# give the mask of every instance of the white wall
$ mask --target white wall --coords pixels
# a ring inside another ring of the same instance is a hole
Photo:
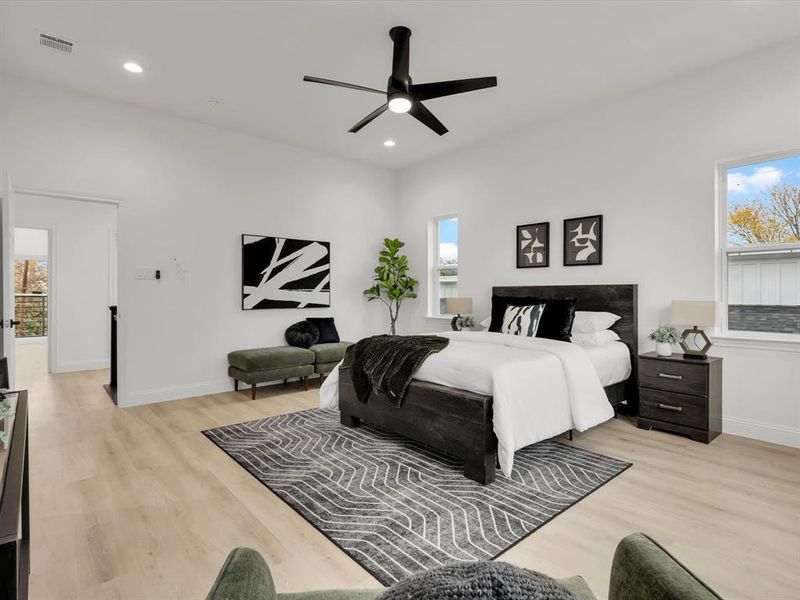
[[[113,265],[111,259],[112,237],[116,229],[116,206],[18,194],[15,198],[15,222],[18,227],[50,229],[53,242],[49,265],[49,309],[52,313],[50,336],[50,371],[61,372],[106,368],[109,364],[109,306],[113,298],[111,286]],[[22,229],[16,232],[15,246],[19,246]]]
[[[474,297],[477,320],[488,314],[492,285],[607,283],[638,283],[641,351],[652,348],[645,335],[658,324],[668,322],[671,299],[714,299],[717,290],[716,243],[715,162],[800,146],[800,43],[795,42],[737,59],[714,68],[600,104],[574,109],[472,148],[404,171],[399,182],[400,235],[409,245],[409,260],[423,280],[422,301],[414,306],[412,318],[401,325],[406,332],[446,328],[446,322],[426,319],[427,279],[422,271],[427,259],[426,241],[429,220],[438,215],[459,214],[459,295]],[[724,430],[800,446],[800,356],[797,343],[766,351],[763,343],[757,349],[718,345],[714,352],[725,357]],[[562,219],[601,213],[604,217],[603,266],[562,267]],[[550,268],[515,269],[515,225],[550,221]]]
[[[118,225],[120,340],[120,404],[127,405],[223,391],[232,388],[226,373],[226,353],[235,349],[284,343],[282,334],[287,326],[308,316],[334,315],[342,338],[354,339],[385,329],[385,317],[378,306],[365,304],[361,292],[368,284],[382,237],[391,233],[395,202],[395,176],[389,172],[246,136],[6,76],[0,88],[0,168],[9,171],[15,186],[122,199]],[[332,305],[330,309],[241,311],[241,233],[268,234],[330,241],[332,258]],[[136,267],[161,268],[162,281],[134,280]],[[178,279],[175,258],[187,273]]]

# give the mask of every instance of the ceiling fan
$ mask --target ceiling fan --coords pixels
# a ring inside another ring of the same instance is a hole
[[[348,130],[351,134],[357,132],[388,109],[396,113],[408,113],[441,136],[449,131],[421,102],[425,100],[493,87],[497,85],[497,77],[485,77],[418,84],[413,84],[409,72],[409,40],[412,30],[403,26],[395,26],[388,33],[394,44],[392,70],[385,92],[374,88],[310,76],[304,76],[304,81],[336,86],[385,95],[387,101]]]

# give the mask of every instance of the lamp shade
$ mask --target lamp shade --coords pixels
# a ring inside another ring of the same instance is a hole
[[[472,314],[472,298],[451,297],[445,299],[445,307],[447,314]]]
[[[671,310],[671,320],[673,324],[696,326],[713,326],[716,322],[716,302],[712,301],[695,301],[673,300]]]

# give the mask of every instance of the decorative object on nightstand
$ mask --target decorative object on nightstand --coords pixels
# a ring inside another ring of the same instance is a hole
[[[722,398],[722,357],[708,357],[703,360],[685,359],[680,353],[670,357],[661,357],[652,351],[639,356],[639,408],[638,427],[642,429],[659,429],[689,436],[692,440],[709,443],[721,433]]]
[[[682,334],[680,342],[685,357],[700,360],[705,359],[712,344],[703,330],[698,326],[714,326],[716,321],[716,301],[691,301],[673,300],[671,314],[673,324],[692,325],[691,329],[685,329]]]
[[[649,334],[649,339],[656,342],[656,354],[663,357],[667,357],[671,356],[673,352],[671,344],[678,343],[680,339],[677,331],[672,325],[660,325]]]
[[[466,315],[471,314],[473,309],[472,304],[472,298],[451,297],[445,299],[445,311],[449,314],[457,315],[451,319],[451,326],[454,331],[459,331],[464,324],[462,315]]]

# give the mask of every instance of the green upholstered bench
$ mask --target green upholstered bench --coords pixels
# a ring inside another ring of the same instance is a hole
[[[322,383],[326,376],[344,357],[347,348],[354,344],[351,342],[342,341],[334,343],[323,343],[312,345],[309,349],[315,354],[314,372],[320,375],[320,379]]]
[[[625,537],[619,544],[613,560],[608,600],[722,600],[719,596],[652,539],[640,532]],[[249,548],[236,548],[230,553],[208,595],[206,600],[375,600],[384,589],[335,590],[277,594],[275,590],[269,569],[259,553]],[[597,600],[583,578],[576,576],[557,580],[581,600]]]
[[[308,390],[308,378],[314,371],[315,353],[308,349],[286,346],[249,349],[235,351],[228,354],[228,375],[234,379],[234,387],[237,392],[240,381],[251,385],[251,397],[255,400],[257,384],[298,377],[303,380],[305,389]]]

